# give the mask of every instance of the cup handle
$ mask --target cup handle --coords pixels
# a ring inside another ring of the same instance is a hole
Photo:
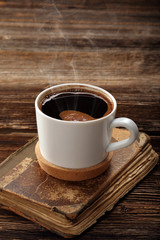
[[[114,143],[110,143],[107,148],[106,151],[107,152],[115,151],[115,150],[126,147],[130,145],[137,139],[138,135],[138,128],[134,121],[128,118],[124,118],[126,117],[123,118],[119,118],[115,119],[112,121],[110,127],[112,132],[112,128],[117,127],[124,127],[129,130],[130,134],[130,137],[124,140],[122,140],[118,142]]]

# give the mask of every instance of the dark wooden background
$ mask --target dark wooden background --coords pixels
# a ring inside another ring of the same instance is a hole
[[[142,0],[138,1],[120,0],[115,1],[95,0],[45,0],[41,1],[35,0],[0,1],[0,163],[8,156],[37,134],[34,105],[35,98],[40,91],[49,86],[60,83],[69,82],[80,82],[93,84],[103,87],[112,93],[118,101],[117,117],[123,116],[133,119],[137,124],[140,130],[150,135],[153,148],[160,154],[160,49],[160,2],[155,0],[149,1]],[[76,239],[160,239],[160,168],[158,164],[151,173],[120,201],[110,213],[106,213],[98,222]],[[0,209],[0,239],[63,239],[42,227],[6,210]]]

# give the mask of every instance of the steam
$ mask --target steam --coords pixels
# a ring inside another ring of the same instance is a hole
[[[52,0],[52,3],[54,7],[54,8],[59,16],[62,18],[63,18],[63,16],[57,7],[54,0],[53,2]]]
[[[80,1],[77,9],[76,6],[74,11],[74,1],[72,4],[72,9],[71,14],[69,10],[63,9],[63,5],[60,5],[59,1],[51,0],[46,0],[44,5],[41,8],[35,17],[35,21],[37,25],[37,44],[39,48],[41,46],[42,58],[37,60],[37,66],[42,78],[46,79],[50,87],[55,83],[61,82],[64,80],[59,78],[59,76],[67,76],[68,80],[71,81],[80,82],[81,78],[80,74],[84,73],[80,70],[83,66],[79,66],[79,58],[80,54],[76,48],[73,44],[74,39],[71,39],[69,31],[65,29],[66,21],[68,25],[73,23],[74,20],[81,22],[83,19],[78,12],[80,8],[85,8],[86,1],[84,0]],[[86,46],[96,53],[94,56],[97,62],[93,68],[93,73],[95,66],[100,69],[102,63],[101,57],[99,54],[99,50],[94,39],[94,34],[90,29],[86,29],[82,34],[82,32],[78,32],[81,36],[82,41],[86,42]],[[85,57],[84,61],[89,61],[91,60],[86,58]],[[95,71],[95,74],[99,74],[99,71]],[[84,53],[82,57],[85,56],[85,47],[84,49]],[[92,66],[90,61],[90,63],[88,66]],[[60,54],[63,52],[65,54]],[[75,36],[76,38],[76,31]]]

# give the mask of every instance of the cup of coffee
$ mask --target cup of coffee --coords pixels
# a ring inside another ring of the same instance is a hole
[[[107,91],[99,87],[87,84],[75,83],[67,83],[53,86],[41,92],[37,97],[35,101],[36,116],[39,141],[39,146],[42,157],[52,166],[52,165],[60,168],[73,170],[91,168],[98,165],[106,159],[109,153],[118,149],[126,147],[134,142],[138,135],[138,129],[136,124],[129,118],[115,118],[117,106],[115,98]],[[124,127],[130,131],[130,138],[117,142],[111,143],[112,129],[115,127]]]

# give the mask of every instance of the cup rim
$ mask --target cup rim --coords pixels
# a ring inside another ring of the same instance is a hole
[[[50,87],[45,89],[38,94],[35,100],[35,109],[43,116],[48,119],[53,120],[59,122],[70,124],[84,124],[93,123],[101,121],[105,119],[107,119],[115,112],[117,108],[117,104],[116,100],[113,95],[106,90],[100,87],[94,85],[83,83],[64,83],[60,84],[54,85]],[[54,118],[49,116],[42,112],[42,111],[39,106],[40,103],[38,102],[41,100],[46,96],[48,92],[52,92],[53,89],[57,89],[57,90],[62,87],[63,88],[65,89],[65,87],[69,88],[69,86],[71,87],[76,86],[88,88],[94,90],[98,90],[102,93],[106,95],[107,95],[113,104],[113,108],[111,112],[105,116],[103,116],[99,118],[91,120],[85,121],[68,121]]]

